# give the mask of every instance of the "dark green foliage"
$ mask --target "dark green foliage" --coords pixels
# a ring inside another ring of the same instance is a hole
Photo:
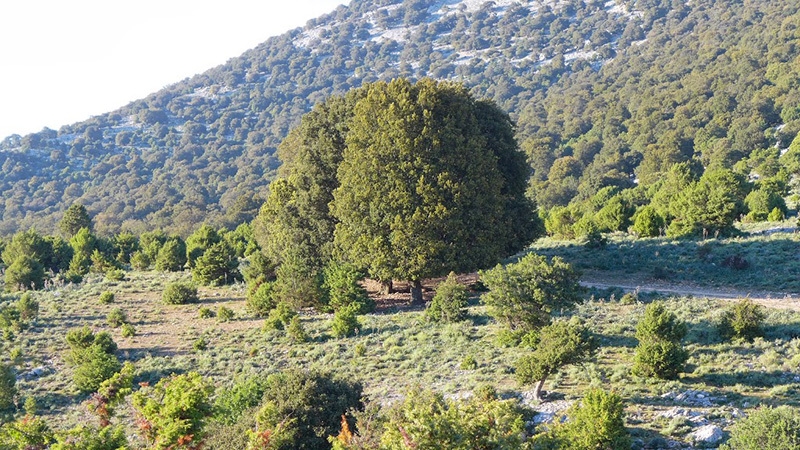
[[[21,295],[15,306],[19,314],[20,321],[26,323],[36,319],[39,314],[39,302],[35,300],[29,292],[26,292]]]
[[[261,406],[257,418],[257,434],[271,429],[286,439],[285,444],[274,447],[281,450],[324,450],[331,449],[326,437],[338,434],[343,414],[349,416],[350,409],[360,409],[362,388],[360,384],[321,374],[296,371],[290,371],[270,375],[266,380]]]
[[[160,247],[155,258],[155,269],[161,271],[182,271],[186,263],[186,246],[182,239],[174,236],[164,243],[162,247]]]
[[[30,289],[40,289],[44,286],[45,275],[43,266],[36,260],[29,256],[21,256],[5,269],[5,282],[7,290],[22,291]]]
[[[137,251],[132,254],[130,259],[130,263],[132,267],[138,270],[147,270],[154,262],[149,258],[145,252],[141,251]]]
[[[361,327],[358,317],[359,305],[357,304],[353,304],[339,308],[336,312],[335,311],[331,327],[331,331],[334,336],[338,338],[348,337],[357,333]]]
[[[198,313],[199,317],[203,319],[212,318],[216,315],[214,311],[207,307],[201,307],[198,311]]]
[[[733,221],[744,212],[744,202],[746,191],[743,177],[725,169],[707,170],[698,181],[685,190],[678,194],[674,202],[670,204],[670,212],[674,217],[667,231],[668,236],[678,237],[692,235],[706,237],[712,237],[729,234],[733,229]]]
[[[634,217],[634,223],[632,229],[632,231],[641,237],[655,237],[660,236],[664,227],[664,220],[658,213],[654,207],[648,205],[639,210]]]
[[[97,248],[97,237],[87,228],[81,228],[70,240],[70,244],[73,250],[73,256],[69,266],[69,273],[82,276],[87,274],[92,264],[91,256]]]
[[[233,249],[225,242],[220,242],[210,246],[204,253],[196,259],[192,273],[194,281],[204,285],[222,285],[231,284],[242,279],[241,273],[239,271],[239,261]]]
[[[293,341],[297,343],[301,343],[309,341],[309,337],[302,325],[301,320],[299,316],[294,316],[290,321],[288,326],[286,328],[286,333],[289,338]]]
[[[764,407],[750,413],[748,417],[737,421],[730,429],[730,439],[719,449],[724,450],[800,450],[800,413],[794,408],[787,406],[782,406],[777,408],[770,408]]]
[[[187,265],[190,269],[194,269],[196,260],[204,254],[206,250],[221,242],[222,238],[216,229],[206,224],[204,224],[200,227],[186,239]]]
[[[597,347],[597,343],[586,328],[578,324],[558,321],[539,330],[534,348],[532,353],[521,358],[516,365],[516,374],[518,381],[522,384],[536,384],[534,395],[537,400],[541,400],[541,390],[547,378],[566,365],[576,364],[590,357]]]
[[[445,400],[441,394],[419,389],[410,391],[404,400],[389,411],[388,420],[384,425],[381,440],[382,448],[403,449],[408,447],[407,443],[412,441],[416,448],[467,450],[483,449],[512,450],[523,448],[524,417],[522,412],[512,400],[501,401],[491,394],[485,395],[476,395],[469,399],[460,401]]]
[[[16,376],[14,368],[12,366],[5,364],[0,364],[0,411],[9,411],[15,407],[15,398],[17,394],[16,381]]]
[[[141,389],[133,394],[133,405],[143,418],[139,423],[141,430],[153,449],[164,450],[174,448],[189,448],[201,446],[204,439],[204,424],[213,411],[210,399],[214,389],[211,383],[194,371],[183,375],[176,375],[160,380],[155,386]]]
[[[534,448],[541,449],[602,450],[627,450],[631,448],[631,440],[628,432],[625,427],[624,414],[624,405],[621,397],[617,394],[601,389],[590,389],[579,404],[575,404],[567,412],[565,421],[559,422],[548,432],[536,437]]]
[[[100,386],[102,382],[108,379],[120,370],[122,366],[114,354],[108,354],[102,346],[93,344],[87,348],[79,351],[73,351],[72,359],[77,365],[74,370],[73,377],[73,381],[77,389],[83,393],[88,393],[96,391]]]
[[[83,228],[90,230],[92,229],[92,221],[84,205],[75,203],[71,205],[65,212],[59,224],[60,229],[66,238],[71,238]]]
[[[48,253],[50,257],[45,257],[40,260],[47,271],[48,270],[52,271],[55,273],[63,272],[67,270],[73,256],[74,252],[68,241],[58,236],[45,236],[44,239],[49,246],[51,247],[52,251]]]
[[[550,323],[552,311],[567,309],[581,300],[582,289],[578,283],[579,273],[557,256],[549,263],[545,257],[534,254],[528,254],[515,263],[506,265],[499,265],[493,269],[481,272],[481,280],[490,290],[482,296],[482,301],[489,306],[490,314],[497,320],[513,330],[532,330]]]
[[[165,289],[162,295],[162,300],[167,304],[179,305],[183,304],[199,302],[198,291],[195,286],[186,283],[178,282],[174,283],[170,283]]]
[[[264,325],[265,329],[282,330],[286,328],[291,322],[294,317],[297,316],[297,312],[286,302],[279,302],[269,313]]]
[[[456,322],[462,320],[466,317],[466,309],[468,297],[468,293],[467,288],[460,284],[457,279],[455,273],[451,272],[445,280],[436,287],[436,292],[431,302],[426,309],[425,315],[429,320],[439,322]]]
[[[332,262],[325,266],[322,276],[323,278],[322,287],[324,294],[323,303],[335,311],[353,305],[357,305],[357,310],[359,314],[365,314],[373,311],[375,307],[375,302],[368,296],[366,291],[359,283],[364,278],[364,274],[352,265]]]
[[[192,346],[195,351],[200,352],[206,350],[208,347],[208,341],[205,336],[201,336],[201,337],[197,339],[194,341]]]
[[[726,339],[734,338],[751,341],[756,337],[761,336],[763,333],[761,326],[765,318],[765,314],[764,307],[755,303],[747,297],[738,301],[724,312],[718,325],[719,331],[721,336]]]
[[[24,256],[30,257],[42,264],[47,261],[51,260],[53,248],[49,242],[34,230],[16,232],[2,251],[2,259],[7,268],[20,258]]]
[[[276,278],[273,288],[273,298],[286,303],[297,309],[302,307],[319,305],[323,293],[321,285],[322,281],[321,273],[308,264],[301,256],[291,250],[276,270]]]
[[[682,370],[688,356],[681,343],[687,332],[686,324],[678,320],[674,313],[667,311],[662,302],[654,302],[646,307],[644,317],[638,322],[636,336],[639,341],[636,351],[633,368],[634,372],[642,376],[666,379],[675,379]]]

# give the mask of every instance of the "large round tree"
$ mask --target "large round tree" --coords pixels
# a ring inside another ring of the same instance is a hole
[[[512,251],[520,248],[534,237],[533,206],[524,198],[525,162],[516,150],[511,121],[496,106],[474,100],[462,85],[423,80],[415,84],[402,80],[368,85],[364,97],[356,103],[346,139],[346,145],[337,174],[339,186],[333,193],[332,214],[336,221],[334,245],[345,259],[367,269],[372,277],[382,280],[403,279],[411,281],[413,302],[422,302],[420,281],[424,278],[444,275],[451,271],[467,271],[490,266]]]
[[[529,170],[515,140],[513,125],[507,114],[490,102],[474,100],[462,85],[423,80],[415,84],[403,79],[370,84],[315,107],[281,145],[282,178],[272,184],[270,196],[255,224],[256,235],[267,256],[277,264],[289,253],[302,258],[309,267],[318,269],[332,258],[344,260],[366,270],[371,277],[386,282],[396,279],[411,280],[413,301],[422,302],[420,280],[457,271],[469,271],[494,265],[500,259],[522,248],[537,236],[540,229],[533,205],[524,195]]]

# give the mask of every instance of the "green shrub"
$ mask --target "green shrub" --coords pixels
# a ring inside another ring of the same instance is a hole
[[[106,426],[99,429],[91,426],[80,425],[70,430],[57,434],[56,437],[57,442],[49,448],[52,450],[116,450],[128,448],[128,441],[125,433],[125,429],[122,425],[114,426]]]
[[[105,291],[100,295],[99,300],[101,304],[108,304],[112,303],[115,299],[115,294],[109,291]]]
[[[324,268],[322,276],[323,302],[329,307],[335,311],[353,304],[358,304],[357,313],[364,314],[374,311],[375,303],[368,295],[366,291],[359,283],[364,277],[364,274],[352,265],[332,262]]]
[[[435,294],[425,313],[427,319],[436,322],[456,322],[462,320],[466,317],[466,310],[468,298],[468,293],[466,287],[457,282],[457,278],[455,273],[451,272],[446,279],[437,286]]]
[[[238,269],[239,265],[239,260],[234,250],[225,242],[218,242],[210,247],[196,260],[192,273],[193,280],[203,285],[224,285],[233,283],[242,279],[241,274]]]
[[[577,450],[594,450],[601,449],[626,450],[631,448],[631,440],[624,424],[624,405],[620,396],[602,389],[591,389],[585,396],[580,403],[572,406],[567,412],[567,421],[558,422],[549,432],[537,436],[534,447]]]
[[[761,408],[751,412],[747,417],[736,422],[730,429],[730,438],[726,444],[720,447],[720,450],[796,450],[800,449],[800,414],[797,409],[787,406],[782,406],[777,408]]]
[[[128,323],[126,323],[122,325],[121,330],[121,334],[122,336],[127,338],[134,337],[136,333],[134,326]]]
[[[295,342],[307,342],[309,339],[309,337],[302,325],[302,323],[299,316],[295,315],[291,320],[286,330],[288,336]]]
[[[220,306],[216,313],[218,321],[223,322],[231,321],[234,317],[234,313],[231,309],[224,306]]]
[[[7,411],[13,409],[14,405],[15,405],[14,400],[17,394],[16,379],[14,368],[10,365],[0,363],[0,411]]]
[[[27,450],[31,449],[36,450],[49,448],[49,444],[54,443],[54,436],[46,421],[40,417],[27,415],[12,422],[7,423],[0,428],[0,448],[18,450]]]
[[[215,317],[215,313],[210,308],[206,307],[202,307],[198,310],[198,314],[200,318],[204,319],[211,318]]]
[[[641,237],[658,237],[661,233],[665,225],[664,220],[657,212],[653,206],[647,205],[640,209],[635,216],[632,231]]]
[[[146,270],[152,265],[152,261],[145,252],[141,251],[137,251],[132,254],[130,259],[130,263],[133,268],[137,270]]]
[[[785,219],[785,215],[783,209],[782,211],[780,207],[776,207],[772,209],[767,217],[767,220],[771,222],[777,222],[781,221]]]
[[[121,269],[110,269],[112,270],[108,270],[105,274],[106,279],[110,280],[111,281],[121,281],[125,279],[125,271]]]
[[[291,321],[298,313],[286,302],[280,302],[274,309],[270,311],[269,315],[265,322],[264,329],[283,330],[289,325]]]
[[[23,255],[18,258],[9,266],[5,269],[5,283],[7,289],[12,290],[24,291],[30,289],[40,289],[44,286],[45,273],[44,268],[41,263],[35,259],[27,255]]]
[[[332,334],[337,338],[348,337],[357,333],[361,326],[356,313],[360,310],[360,305],[356,304],[354,304],[341,308],[335,312],[331,327]]]
[[[107,321],[108,325],[114,328],[120,327],[127,322],[127,315],[122,309],[118,308],[114,308],[108,313],[107,317]]]
[[[16,308],[19,314],[19,320],[23,322],[28,322],[37,318],[39,314],[39,305],[38,301],[34,300],[32,295],[28,292],[24,292],[16,304]]]
[[[163,303],[178,305],[190,303],[194,303],[199,301],[198,292],[197,288],[194,286],[186,283],[178,282],[168,284],[162,295]]]
[[[478,364],[473,355],[466,355],[462,360],[459,367],[462,370],[474,370],[478,368]]]
[[[765,313],[763,307],[755,303],[750,298],[745,298],[735,303],[723,313],[718,328],[721,336],[726,339],[735,338],[751,341],[756,337],[763,335],[762,324],[765,318]]]
[[[196,351],[203,351],[207,349],[208,347],[208,343],[205,337],[203,336],[194,341],[193,345],[193,349]]]
[[[76,387],[83,393],[89,393],[97,391],[102,382],[110,378],[121,369],[122,365],[114,355],[107,353],[103,347],[94,344],[89,347],[77,353],[74,357],[78,364],[73,373],[73,380]]]
[[[276,307],[277,303],[274,293],[274,282],[265,281],[261,281],[253,284],[249,287],[246,299],[246,309],[257,317],[265,317],[269,315],[270,311]]]
[[[687,332],[686,324],[678,320],[674,313],[667,311],[662,302],[654,302],[646,307],[644,316],[637,325],[636,337],[639,341],[635,355],[633,371],[641,376],[654,377],[665,379],[674,379],[682,371],[688,356],[681,343]]]
[[[155,261],[155,266],[156,270],[173,272],[182,271],[187,261],[186,254],[186,247],[184,241],[181,239],[176,237],[168,240],[164,244],[158,251]]]

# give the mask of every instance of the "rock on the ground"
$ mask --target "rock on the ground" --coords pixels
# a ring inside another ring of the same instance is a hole
[[[690,434],[690,438],[695,442],[710,444],[715,444],[721,441],[724,436],[722,429],[716,425],[711,424],[705,425],[699,428]]]

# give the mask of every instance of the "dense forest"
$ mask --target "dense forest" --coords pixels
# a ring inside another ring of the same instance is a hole
[[[797,149],[786,152],[800,127],[796,64],[799,2],[626,1],[505,1],[489,2],[356,0],[300,28],[275,37],[221,66],[175,84],[120,109],[82,122],[25,136],[10,135],[1,144],[0,233],[8,235],[31,226],[50,233],[69,205],[80,201],[94,216],[99,233],[140,232],[160,228],[186,236],[202,221],[231,228],[254,217],[267,194],[267,187],[281,163],[275,148],[306,111],[325,98],[377,80],[430,77],[464,82],[476,97],[492,99],[518,123],[517,139],[528,156],[532,175],[529,195],[550,218],[549,233],[572,236],[594,229],[621,229],[633,224],[635,210],[652,203],[650,230],[665,231],[676,217],[685,225],[692,216],[670,192],[696,185],[707,168],[740,187],[722,223],[671,227],[673,234],[724,232],[730,220],[748,213],[755,220],[783,206],[773,198],[789,192],[791,175],[797,168]],[[597,203],[615,198],[618,220],[596,219]],[[665,189],[658,183],[676,162],[685,164],[671,178],[680,179]],[[743,201],[750,191],[758,192],[750,202]],[[763,181],[757,186],[747,182],[758,177]]]

